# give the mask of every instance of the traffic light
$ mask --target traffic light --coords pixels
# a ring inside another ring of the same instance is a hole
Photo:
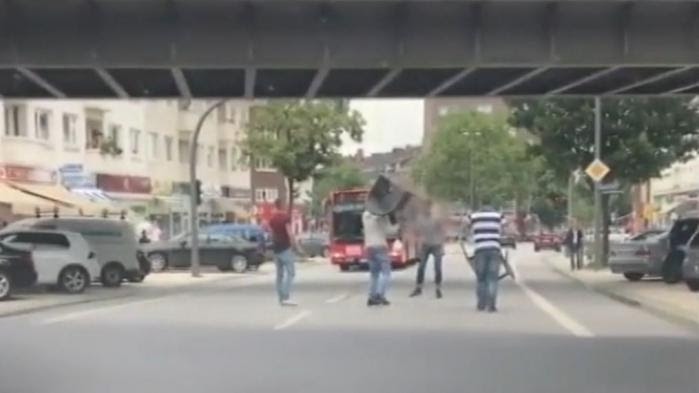
[[[201,186],[202,184],[200,180],[196,180],[195,185],[195,194],[196,202],[197,206],[201,205],[203,197],[202,192]]]

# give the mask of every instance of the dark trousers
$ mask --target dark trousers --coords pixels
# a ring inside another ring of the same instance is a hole
[[[583,251],[581,246],[574,246],[570,247],[569,246],[570,262],[571,270],[578,270],[582,269],[583,265]]]
[[[433,256],[435,283],[440,287],[442,280],[442,258],[444,254],[443,245],[430,245],[426,244],[421,247],[420,260],[417,275],[417,286],[423,286],[426,265],[430,255]]]

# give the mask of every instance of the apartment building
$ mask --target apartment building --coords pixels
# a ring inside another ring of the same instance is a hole
[[[188,167],[191,135],[200,116],[212,102],[200,101],[184,102],[180,101],[42,100],[15,101],[3,100],[0,104],[0,180],[37,186],[48,192],[53,185],[57,193],[64,186],[74,193],[129,209],[136,216],[155,219],[167,234],[177,233],[188,225],[189,178]],[[201,222],[247,219],[252,209],[251,175],[240,149],[244,125],[248,121],[250,104],[246,101],[229,101],[205,121],[198,148],[198,175],[204,189],[204,202],[200,209]]]

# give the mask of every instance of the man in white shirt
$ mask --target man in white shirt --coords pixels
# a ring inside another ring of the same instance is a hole
[[[371,280],[369,290],[368,306],[385,305],[391,304],[386,298],[386,292],[388,288],[391,274],[391,262],[388,253],[388,246],[387,235],[395,230],[395,226],[392,225],[388,215],[377,215],[365,210],[362,216],[362,220],[364,231],[364,243],[369,264]]]
[[[469,219],[470,223],[472,240],[474,244],[475,253],[474,255],[477,280],[477,308],[480,312],[486,309],[490,312],[497,312],[496,301],[500,266],[502,262],[501,245],[501,232],[503,221],[503,217],[501,213],[497,212],[491,207],[486,205],[478,211],[471,214]]]

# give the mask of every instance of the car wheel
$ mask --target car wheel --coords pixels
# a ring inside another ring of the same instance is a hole
[[[82,293],[86,289],[89,284],[89,278],[87,272],[82,267],[74,266],[69,266],[62,271],[59,277],[59,285],[62,290],[68,293],[73,294]]]
[[[161,253],[154,253],[147,256],[151,264],[151,272],[162,272],[168,268],[168,261],[166,255]]]
[[[534,250],[535,252],[539,252],[540,250],[540,248],[536,246],[535,245]]]
[[[693,292],[698,292],[699,290],[699,279],[687,279],[686,282],[688,288]]]
[[[350,270],[350,266],[348,265],[340,265],[340,270],[343,272],[348,272]]]
[[[242,273],[246,271],[248,267],[248,261],[246,257],[242,255],[234,255],[231,257],[230,264],[230,269],[235,272],[238,273]]]
[[[0,300],[5,300],[11,296],[12,288],[12,284],[10,276],[6,272],[0,271]]]
[[[625,272],[627,273],[623,273],[624,277],[628,280],[633,282],[638,281],[642,279],[644,275],[644,273],[632,272]]]
[[[107,287],[119,287],[123,281],[124,275],[122,267],[116,264],[108,264],[102,271],[101,280],[103,285]]]

